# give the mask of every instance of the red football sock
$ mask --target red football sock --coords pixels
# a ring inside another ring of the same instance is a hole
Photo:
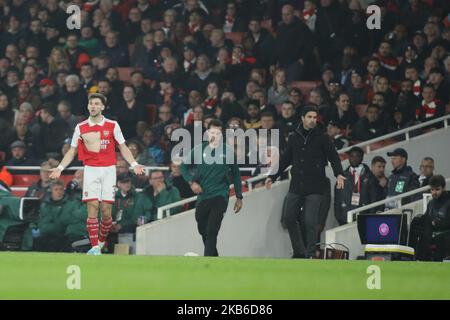
[[[88,218],[86,223],[90,241],[93,247],[98,245],[98,228],[99,230],[98,219],[96,218]]]
[[[100,226],[100,230],[99,241],[101,242],[105,242],[107,238],[110,228],[111,230],[112,224],[112,218],[110,217],[106,220],[102,217]]]

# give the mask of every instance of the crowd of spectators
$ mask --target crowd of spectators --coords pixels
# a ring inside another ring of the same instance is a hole
[[[27,195],[40,197],[44,202],[59,206],[61,201],[78,201],[81,194],[82,175],[79,171],[64,191],[48,180],[48,169],[55,167],[70,147],[70,139],[76,124],[87,117],[87,98],[90,93],[99,92],[107,97],[106,116],[119,122],[131,151],[139,163],[150,166],[171,165],[171,179],[165,182],[161,171],[155,171],[144,180],[125,176],[129,168],[124,160],[119,159],[117,166],[119,175],[117,200],[123,204],[136,202],[145,207],[146,221],[154,220],[155,208],[175,199],[191,197],[192,193],[171,161],[170,152],[175,144],[170,137],[176,128],[185,128],[192,134],[199,125],[202,133],[211,120],[218,118],[230,129],[280,129],[279,145],[282,152],[288,136],[299,125],[302,109],[307,105],[317,105],[320,114],[319,124],[329,135],[338,149],[416,124],[434,119],[448,113],[450,81],[450,2],[446,0],[291,0],[214,0],[134,0],[112,1],[0,0],[0,165],[3,182],[11,186],[12,180],[4,166],[41,166],[41,179],[28,190]],[[381,9],[381,30],[369,30],[366,26],[366,6],[376,3]],[[66,8],[73,3],[81,8],[81,29],[68,29]],[[135,195],[134,188],[144,188],[142,195]],[[136,226],[137,218],[133,212],[130,219]],[[72,165],[81,165],[76,159]]]
[[[434,119],[445,114],[449,101],[450,55],[449,2],[444,0],[375,1],[343,0],[294,1],[266,0],[239,1],[101,0],[87,2],[47,0],[36,1],[14,0],[0,2],[0,37],[0,149],[8,165],[36,165],[47,159],[60,160],[76,123],[87,116],[87,95],[98,91],[109,97],[105,116],[118,120],[127,140],[132,139],[145,165],[170,164],[171,132],[180,126],[192,131],[194,119],[206,123],[215,117],[220,119],[229,127],[238,124],[237,128],[279,128],[284,138],[298,125],[302,108],[308,103],[319,106],[321,125],[335,135],[337,148],[356,141],[364,141],[416,123]],[[364,8],[369,4],[377,4],[381,9],[381,30],[369,30],[366,26],[367,15]],[[73,3],[81,9],[81,30],[68,30],[66,8]],[[298,81],[315,81],[318,85],[310,92],[299,90]],[[129,80],[121,81],[120,68],[129,67]],[[356,105],[368,105],[366,111],[357,115]],[[153,105],[157,115],[152,117],[149,106]]]

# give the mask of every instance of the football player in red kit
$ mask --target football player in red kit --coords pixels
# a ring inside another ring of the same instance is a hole
[[[87,223],[87,228],[92,248],[88,251],[88,255],[100,255],[112,224],[111,212],[114,199],[116,180],[116,157],[115,150],[117,145],[123,157],[131,166],[136,175],[145,174],[145,168],[137,163],[126,144],[121,130],[117,122],[105,118],[102,114],[106,104],[106,97],[98,92],[89,96],[88,110],[90,115],[88,119],[78,124],[75,128],[70,150],[66,154],[57,168],[53,169],[50,178],[58,180],[63,170],[72,162],[78,150],[78,157],[84,164],[83,194],[82,201],[87,203],[88,216]],[[99,207],[101,211],[101,222],[99,228],[98,217]]]

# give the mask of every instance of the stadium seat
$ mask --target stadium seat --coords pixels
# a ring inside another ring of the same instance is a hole
[[[26,190],[22,191],[14,190],[13,188],[12,193],[12,195],[18,197],[23,197],[25,196]]]
[[[225,33],[225,37],[230,40],[233,41],[234,44],[241,44],[245,33],[241,32],[228,32],[230,33]]]
[[[358,104],[360,105],[355,105],[355,107],[354,107],[356,112],[360,118],[364,117],[366,113],[367,107],[369,105],[365,104]]]
[[[394,139],[387,139],[380,141],[370,144],[370,151],[382,148],[387,146],[399,142]]]
[[[291,87],[293,87],[297,88],[301,90],[305,101],[307,101],[309,97],[309,93],[310,93],[312,89],[316,88],[318,84],[316,81],[296,81],[291,83]]]
[[[450,114],[450,104],[449,104],[447,105],[446,106],[446,114]]]
[[[158,108],[157,106],[153,104],[150,104],[145,107],[147,107],[148,115],[148,122],[150,126],[151,126],[156,123],[157,118],[158,114]]]
[[[14,174],[14,186],[23,187],[29,187],[40,179],[40,176],[38,175],[24,174]]]
[[[120,80],[126,83],[130,83],[131,79],[131,73],[136,70],[141,70],[140,68],[126,67],[119,67],[117,68],[119,76],[119,80]]]

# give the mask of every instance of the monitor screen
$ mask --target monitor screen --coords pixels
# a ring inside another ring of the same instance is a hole
[[[385,217],[368,217],[366,221],[366,238],[368,243],[372,243],[374,244],[378,243],[389,244],[398,244],[398,235],[400,222],[397,217],[391,217],[387,216]]]
[[[406,215],[398,214],[393,215],[373,214],[363,214],[358,216],[358,229],[360,238],[362,244],[395,244],[402,245],[406,241],[407,229],[407,219]]]

